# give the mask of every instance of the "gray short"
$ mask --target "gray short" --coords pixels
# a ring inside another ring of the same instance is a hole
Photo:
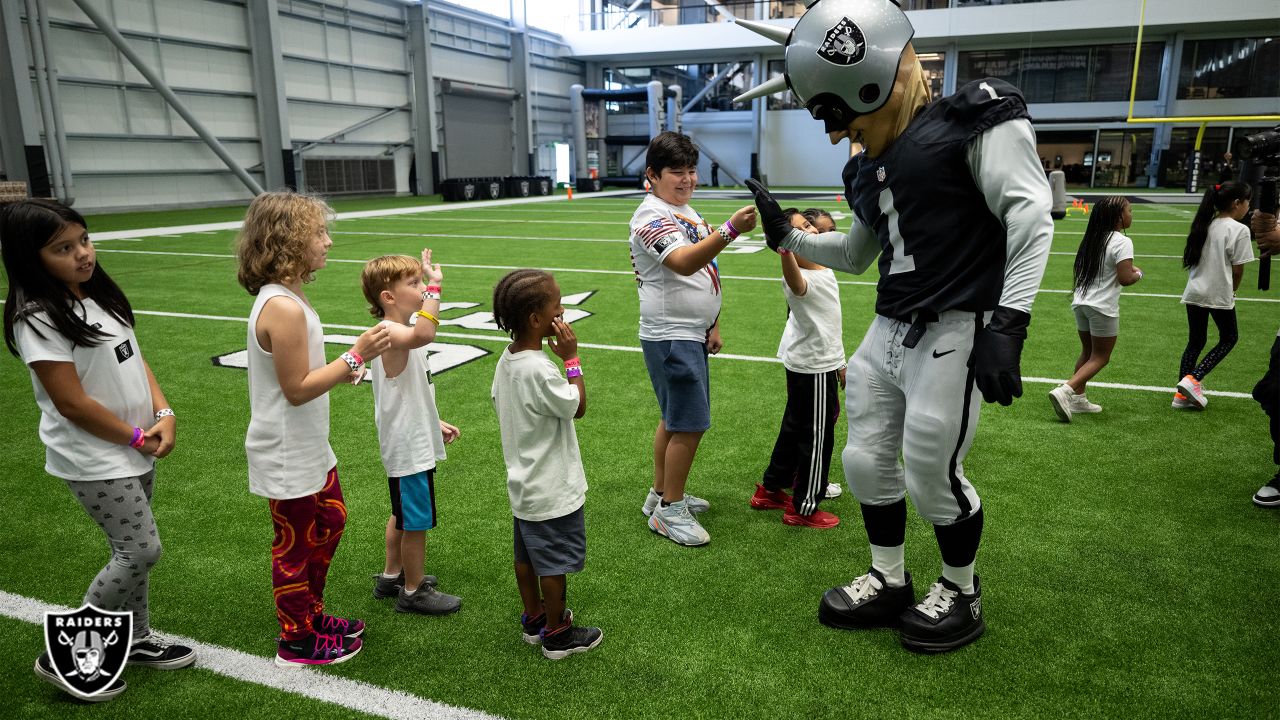
[[[708,356],[705,343],[686,340],[656,341],[641,340],[645,362],[667,432],[703,432],[710,428],[710,401]]]
[[[1081,332],[1086,332],[1095,337],[1118,337],[1119,318],[1106,315],[1089,306],[1073,306],[1077,328]]]
[[[562,575],[581,571],[585,565],[586,545],[584,506],[566,515],[543,521],[530,521],[514,518],[514,555],[516,563],[532,565],[536,576],[543,577]]]

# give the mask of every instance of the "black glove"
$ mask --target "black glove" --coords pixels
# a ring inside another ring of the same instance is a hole
[[[1009,406],[1014,398],[1022,396],[1022,386],[1020,374],[1020,357],[1030,319],[1029,313],[999,306],[994,312],[990,323],[976,334],[972,353],[969,359],[969,367],[974,369],[976,383],[985,401]]]
[[[769,191],[757,179],[749,178],[745,181],[748,188],[753,193],[759,216],[759,224],[765,233],[767,246],[776,253],[780,244],[790,233],[792,229],[789,218],[783,213],[781,208]]]

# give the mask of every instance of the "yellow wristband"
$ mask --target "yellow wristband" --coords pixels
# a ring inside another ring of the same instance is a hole
[[[415,314],[432,322],[439,327],[441,321],[435,316],[425,311],[419,310]]]

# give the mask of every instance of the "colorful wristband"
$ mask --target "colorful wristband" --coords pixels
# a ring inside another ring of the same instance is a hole
[[[349,367],[352,372],[356,372],[363,364],[363,360],[353,351],[344,352],[340,357]]]
[[[426,292],[434,293],[438,296],[442,291],[442,287],[438,284],[432,284],[426,286]]]
[[[737,238],[740,234],[738,230],[732,225],[731,220],[727,220],[720,226],[719,231],[722,237],[727,241],[731,242]]]
[[[364,361],[363,357],[353,348],[347,352],[355,359],[355,360],[358,365],[363,365]]]
[[[434,315],[422,310],[420,310],[415,313],[418,316],[426,319],[438,326],[440,325],[440,320]]]
[[[574,367],[568,367],[566,370],[566,377],[569,379],[580,378],[583,374],[583,370],[579,365]]]
[[[439,288],[437,285],[435,290],[428,289],[421,294],[424,302],[428,300],[434,300],[439,301],[441,298]]]
[[[155,418],[157,421],[165,417],[176,417],[176,416],[173,410],[169,408],[163,408],[155,413]]]
[[[573,357],[563,362],[566,369],[572,368],[581,367],[581,361],[579,357]]]
[[[134,427],[133,436],[132,440],[129,442],[130,448],[139,449],[145,444],[145,438],[144,431],[139,427]]]

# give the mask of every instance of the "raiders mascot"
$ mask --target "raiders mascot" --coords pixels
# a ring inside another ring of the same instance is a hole
[[[850,232],[812,235],[793,229],[766,188],[750,180],[769,247],[787,249],[819,264],[860,275],[879,257],[876,315],[847,369],[848,442],[841,455],[848,483],[860,504],[871,553],[871,568],[844,586],[827,590],[818,609],[820,622],[838,628],[899,627],[902,645],[920,653],[951,651],[977,639],[985,631],[979,579],[973,572],[983,524],[982,505],[962,466],[975,434],[982,399],[1007,405],[1022,394],[1019,359],[1051,243],[1050,189],[1040,163],[1024,99],[1016,88],[994,77],[969,83],[951,96],[931,102],[929,88],[911,42],[914,31],[903,11],[892,0],[815,0],[790,32],[778,26],[738,21],[742,25],[785,45],[785,74],[743,94],[738,102],[789,89],[824,126],[833,144],[847,138],[866,147],[842,170],[846,197],[853,215]],[[942,559],[942,574],[918,602],[903,557],[908,493],[920,515],[933,524]]]

